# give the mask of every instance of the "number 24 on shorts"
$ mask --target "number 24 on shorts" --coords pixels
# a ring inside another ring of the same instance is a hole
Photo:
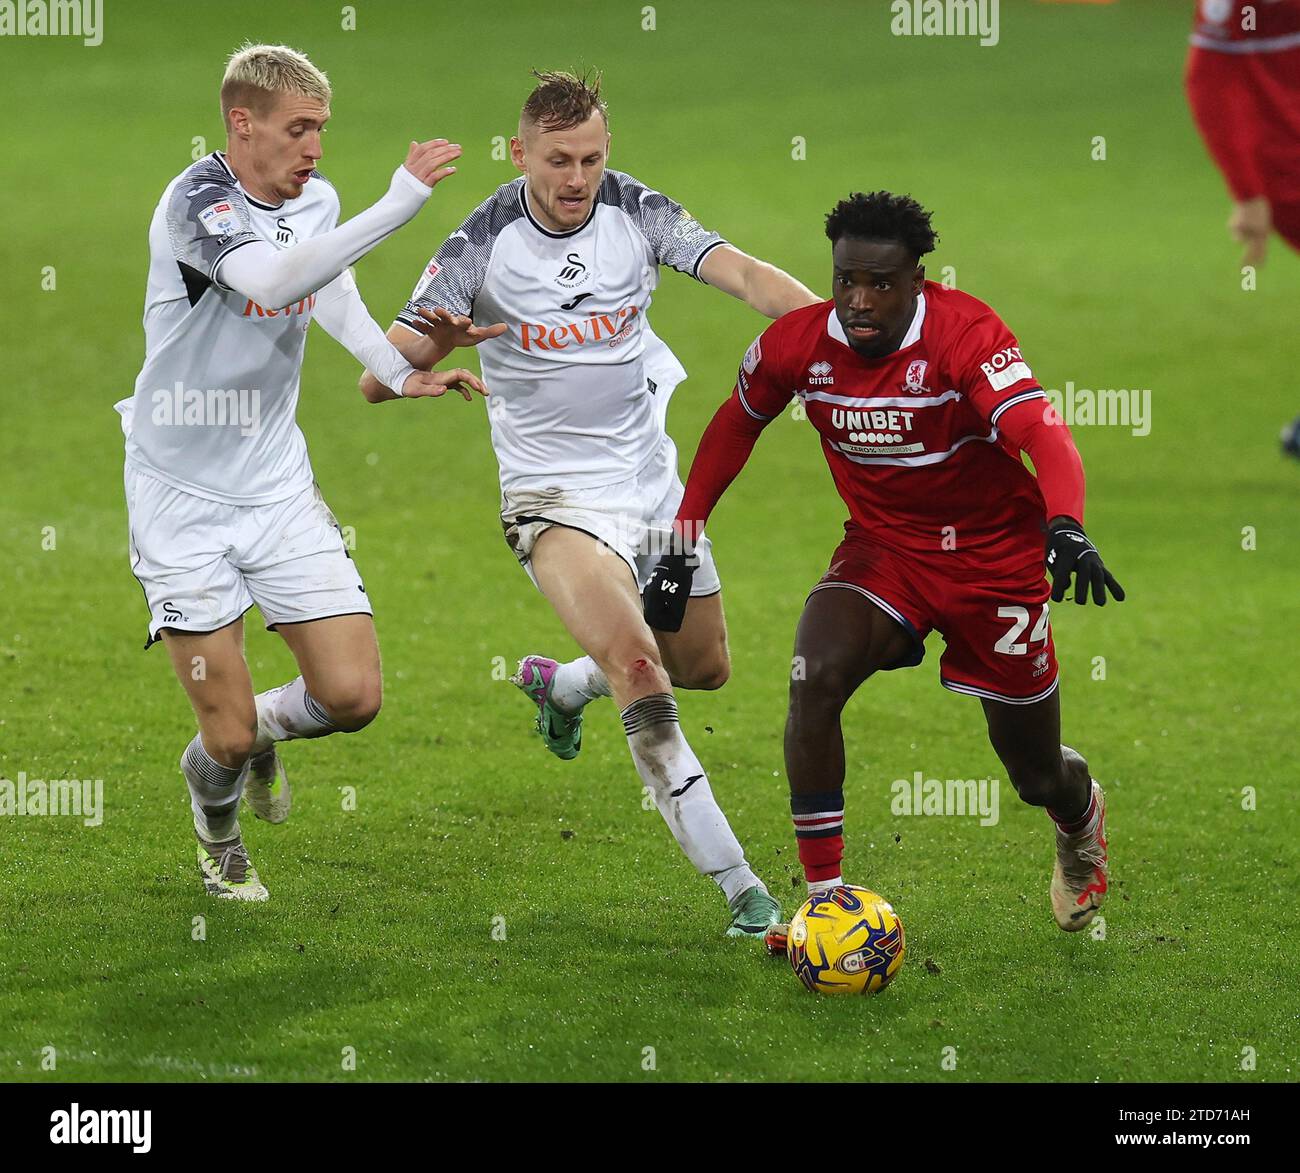
[[[1017,642],[1030,624],[1030,610],[1022,606],[1006,606],[997,608],[999,618],[1013,620],[1012,627],[995,643],[995,650],[1000,653],[1019,656],[1028,654],[1030,643],[1044,643],[1048,640],[1050,633],[1048,604],[1044,603],[1029,638],[1028,642]]]

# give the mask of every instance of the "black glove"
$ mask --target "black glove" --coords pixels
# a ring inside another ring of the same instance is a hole
[[[700,565],[697,555],[680,552],[671,552],[662,556],[652,572],[643,593],[643,612],[648,626],[654,630],[671,633],[680,631],[689,599],[694,570]]]
[[[1124,601],[1125,591],[1104,565],[1096,549],[1087,537],[1080,525],[1071,520],[1056,521],[1049,529],[1046,547],[1046,565],[1052,579],[1051,600],[1058,602],[1064,599],[1072,573],[1075,577],[1074,602],[1085,605],[1090,583],[1094,603],[1100,606],[1106,603],[1106,587],[1117,601]]]

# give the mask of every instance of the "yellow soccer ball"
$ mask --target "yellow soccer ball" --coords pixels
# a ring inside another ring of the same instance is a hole
[[[905,945],[903,924],[890,904],[877,893],[858,886],[842,885],[810,897],[792,918],[787,939],[787,956],[795,973],[809,990],[822,993],[876,993],[895,977],[903,962]]]

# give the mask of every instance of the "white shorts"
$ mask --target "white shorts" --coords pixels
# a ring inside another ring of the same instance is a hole
[[[637,476],[609,485],[572,490],[556,487],[503,493],[501,519],[507,542],[536,586],[538,582],[531,566],[532,550],[541,534],[553,526],[563,526],[587,533],[626,562],[641,591],[662,554],[667,552],[668,537],[683,495],[683,486],[677,474],[675,445],[667,438],[655,457]],[[691,598],[719,594],[721,585],[708,536],[701,534],[695,546],[700,563],[693,576]]]
[[[170,486],[129,465],[125,469],[131,567],[144,590],[150,614],[148,646],[157,640],[161,628],[190,633],[212,632],[238,619],[256,602],[269,629],[280,623],[294,623],[347,614],[374,614],[356,566],[346,548],[340,528],[315,485],[284,501],[266,505],[237,506],[198,497]]]

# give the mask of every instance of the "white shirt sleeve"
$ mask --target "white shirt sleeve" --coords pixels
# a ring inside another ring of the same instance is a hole
[[[212,266],[211,279],[221,287],[232,289],[264,306],[274,308],[288,305],[322,289],[354,262],[415,216],[433,191],[402,166],[397,167],[387,193],[373,205],[327,233],[305,240],[291,249],[279,250],[263,239],[252,240],[222,255]]]
[[[352,272],[349,268],[319,291],[313,313],[316,321],[387,387],[401,395],[403,383],[416,369],[387,338],[383,330],[371,316],[360,295]]]

